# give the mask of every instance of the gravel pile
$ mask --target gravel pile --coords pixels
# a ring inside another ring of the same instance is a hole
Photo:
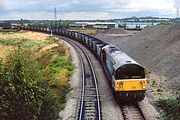
[[[125,34],[129,33],[125,30],[121,28],[114,28],[107,31],[102,32],[105,34]]]
[[[160,25],[158,26],[154,26],[147,28],[132,36],[124,37],[112,37],[101,34],[97,34],[96,36],[108,42],[118,46],[121,50],[125,52],[134,59],[140,63],[148,69],[148,71],[152,71],[154,73],[158,74],[158,75],[163,77],[163,83],[167,89],[171,89],[176,91],[180,90],[180,60],[180,25]]]

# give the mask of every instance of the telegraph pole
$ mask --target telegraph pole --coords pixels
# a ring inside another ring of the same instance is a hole
[[[57,29],[57,10],[55,6],[54,13],[54,22],[55,20],[54,25],[55,29]]]
[[[177,14],[176,18],[179,18],[179,7],[177,7]]]
[[[56,20],[57,20],[57,10],[56,10],[56,7],[54,8],[54,20],[51,21],[51,36],[53,36],[53,31],[52,31],[53,27],[56,27]],[[55,21],[53,22],[53,21]],[[54,24],[53,24],[54,23]]]
[[[54,11],[54,19],[56,22],[57,18],[57,11],[55,6]]]

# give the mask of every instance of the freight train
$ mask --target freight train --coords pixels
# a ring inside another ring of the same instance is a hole
[[[145,92],[147,88],[147,81],[145,77],[145,70],[141,65],[131,58],[125,53],[121,51],[118,47],[111,45],[95,37],[77,32],[63,29],[55,29],[51,31],[51,30],[47,28],[33,27],[24,27],[24,26],[19,29],[28,30],[42,32],[49,33],[53,32],[53,34],[54,34],[70,38],[79,42],[91,50],[91,52],[95,55],[102,65],[111,87],[116,98],[125,101],[135,101],[135,102],[143,100],[145,96]]]

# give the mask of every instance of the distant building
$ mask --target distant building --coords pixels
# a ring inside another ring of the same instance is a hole
[[[159,23],[155,22],[157,23],[153,22],[118,22],[118,26],[122,28],[129,29],[144,29],[145,27],[154,26],[152,25],[156,25]]]
[[[163,21],[167,21],[165,22],[172,20],[169,18],[139,18],[139,21],[143,22],[147,22],[156,21],[156,22]]]
[[[73,28],[87,28],[102,29],[108,29],[117,27],[117,23],[113,22],[75,22],[74,24],[70,24],[70,27]]]
[[[171,21],[171,18],[166,18],[152,17],[138,17],[140,18],[135,17],[132,17],[128,18],[120,19],[120,21],[131,22],[166,22]]]

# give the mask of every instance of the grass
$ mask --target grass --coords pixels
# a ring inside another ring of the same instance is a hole
[[[11,46],[8,46],[0,45],[0,58],[5,58],[8,54],[14,50],[15,49]]]
[[[41,33],[32,32],[26,31],[10,31],[8,32],[0,32],[0,38],[3,39],[27,39],[35,41],[40,41],[38,40],[42,41],[46,41],[49,37],[48,35]]]
[[[52,38],[47,35],[40,33],[31,32],[15,31],[12,31],[8,32],[0,32],[0,45],[3,49],[10,48],[10,50],[17,49],[15,48],[21,47],[25,47],[30,49],[34,48],[32,49],[38,50],[44,47],[45,46],[49,45],[55,42],[55,38]],[[2,51],[1,53],[5,52],[5,54],[7,54],[6,52],[8,51]]]

